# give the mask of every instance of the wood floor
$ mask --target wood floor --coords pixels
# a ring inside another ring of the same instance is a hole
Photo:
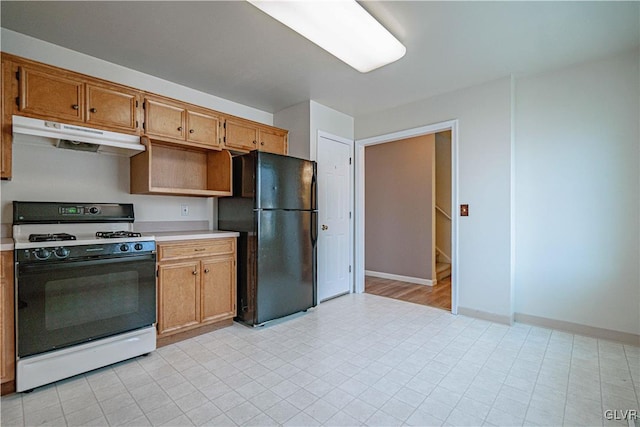
[[[369,276],[365,276],[365,292],[372,294],[435,307],[451,311],[451,278],[450,276],[440,281],[434,286],[427,286]]]

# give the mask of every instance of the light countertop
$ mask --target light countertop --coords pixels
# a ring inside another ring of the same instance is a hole
[[[14,242],[12,238],[1,238],[0,241],[0,250],[3,251],[14,250]]]
[[[232,231],[208,230],[191,230],[189,231],[172,231],[154,232],[144,233],[155,236],[156,242],[162,242],[182,240],[208,239],[238,237],[240,233]]]

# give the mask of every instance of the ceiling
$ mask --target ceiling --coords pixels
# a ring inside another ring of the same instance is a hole
[[[0,2],[2,27],[233,101],[273,113],[309,99],[356,117],[514,74],[528,74],[561,67],[635,48],[640,44],[640,2],[489,2],[367,1],[360,3],[407,47],[407,54],[397,62],[365,74],[361,74],[244,1],[210,1],[114,2],[80,1],[65,2],[7,1]]]

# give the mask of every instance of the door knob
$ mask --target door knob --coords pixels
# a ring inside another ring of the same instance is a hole
[[[323,230],[328,230],[328,226],[323,224],[321,228]]]

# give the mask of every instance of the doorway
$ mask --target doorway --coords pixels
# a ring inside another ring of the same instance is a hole
[[[450,153],[450,201],[448,209],[442,209],[450,213],[455,212],[454,208],[457,204],[457,120],[435,124],[356,141],[356,246],[356,292],[365,292],[365,228],[366,190],[365,185],[366,167],[375,165],[365,165],[365,147],[396,141],[450,131],[451,135]],[[457,217],[452,216],[450,227],[450,253],[448,257],[451,262],[450,288],[446,296],[449,300],[452,314],[456,314],[458,297],[457,292],[457,232],[458,228]],[[392,281],[405,281],[407,277],[392,274],[388,277],[377,277],[370,279],[370,283],[376,282],[377,287],[391,289],[393,285]],[[413,280],[414,284],[404,284],[408,287],[402,292],[410,298],[420,293],[420,289],[426,290],[424,285],[433,284],[431,279],[425,279],[423,283]],[[429,265],[429,276],[432,272],[436,281],[435,270],[435,238],[429,237],[428,244],[434,246],[431,252],[431,258],[423,260]],[[437,212],[429,213],[430,219],[435,225]],[[443,276],[442,281],[447,280]],[[441,301],[442,295],[438,295]]]

